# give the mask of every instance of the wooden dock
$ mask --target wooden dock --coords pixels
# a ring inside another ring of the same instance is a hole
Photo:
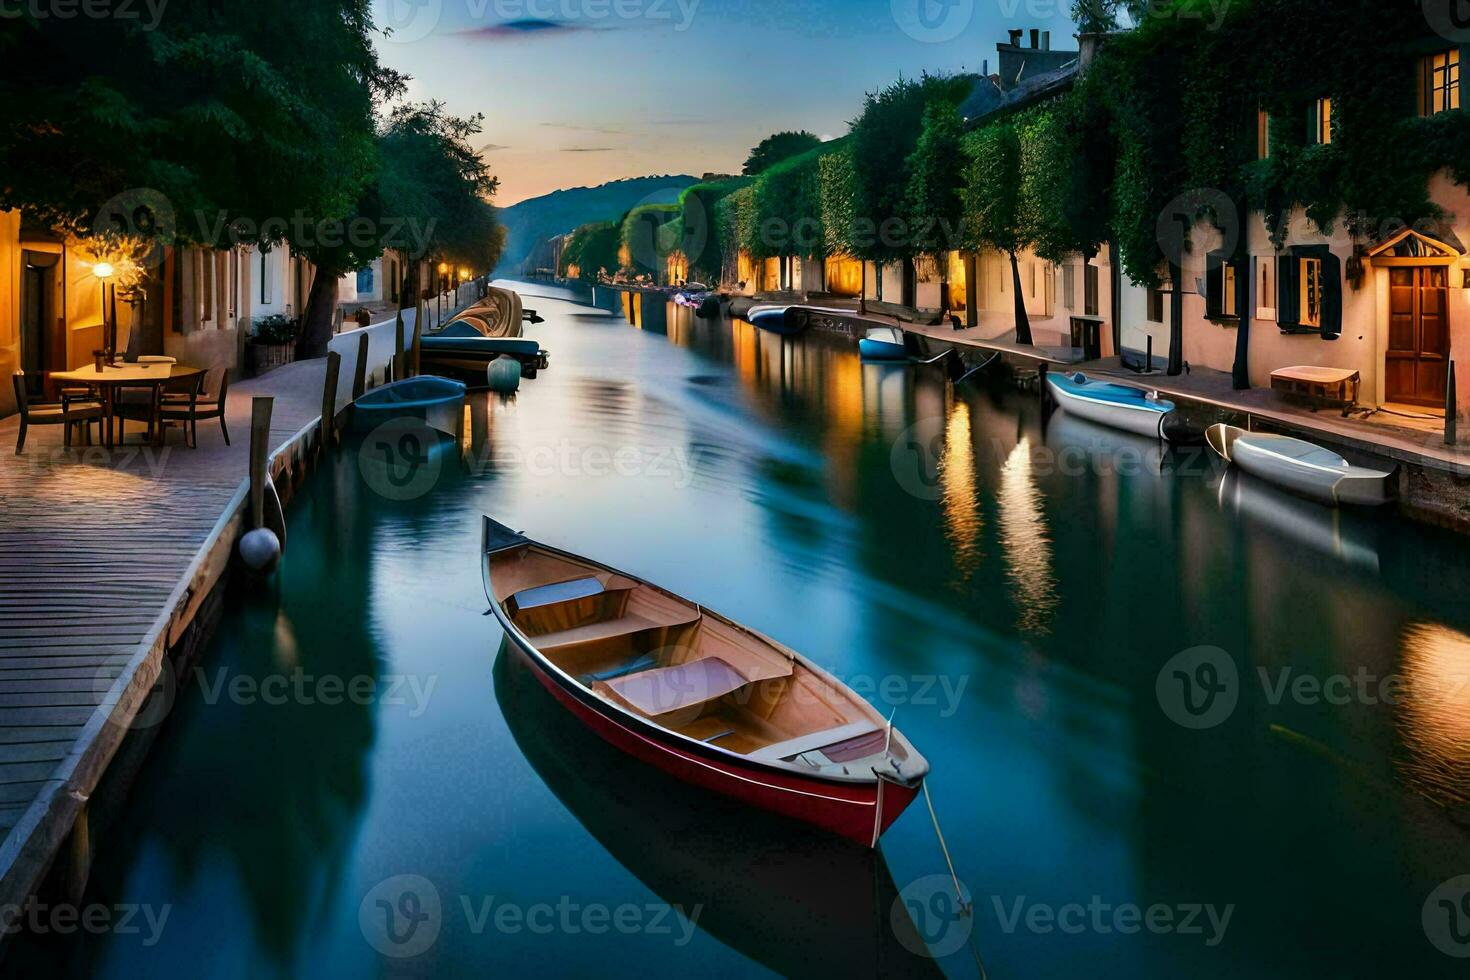
[[[313,441],[322,412],[326,359],[291,364],[230,388],[227,419],[234,445],[226,448],[217,424],[199,424],[199,449],[184,448],[179,430],[171,431],[165,451],[137,445],[140,425],[132,427],[133,442],[108,453],[99,447],[62,451],[60,427],[31,428],[23,456],[13,454],[18,419],[0,420],[0,833],[0,908],[23,906],[63,855],[75,899],[84,883],[93,843],[87,803],[127,737],[153,722],[138,717],[171,650],[202,642],[199,613],[223,578],[236,538],[243,531],[251,397],[265,395],[275,398],[271,435],[278,470],[296,466]],[[331,347],[342,355],[337,411],[350,403],[361,334],[369,335],[368,367],[375,374],[393,357],[394,323],[388,322],[338,336]]]

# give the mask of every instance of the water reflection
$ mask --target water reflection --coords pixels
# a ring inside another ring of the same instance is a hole
[[[944,442],[945,454],[941,469],[943,488],[943,508],[946,531],[954,552],[953,563],[960,582],[968,580],[980,562],[982,555],[980,544],[984,521],[976,493],[975,459],[969,405],[959,401],[946,422]]]
[[[1402,640],[1404,683],[1402,706],[1399,710],[1401,733],[1408,753],[1402,767],[1411,783],[1429,798],[1445,805],[1459,807],[1470,805],[1470,635],[1437,624],[1416,622],[1405,627]]]
[[[539,684],[516,649],[503,644],[494,667],[496,701],[518,746],[552,793],[615,858],[668,905],[689,909],[702,906],[698,927],[783,976],[939,976],[933,961],[911,953],[924,947],[906,914],[895,928],[889,918],[899,895],[882,853],[860,848],[693,789],[624,754],[589,732]]]
[[[1292,495],[1254,479],[1233,468],[1222,474],[1219,487],[1220,506],[1242,523],[1266,534],[1283,537],[1326,557],[1370,573],[1379,572],[1379,553],[1375,542],[1377,525],[1339,508],[1330,508]]]
[[[1022,436],[1002,466],[997,494],[1000,512],[1000,537],[1010,576],[1015,588],[1014,597],[1019,610],[1017,628],[1024,636],[1043,635],[1049,632],[1052,614],[1058,600],[1055,581],[1052,571],[1052,549],[1039,489],[1032,475],[1032,447],[1028,436]]]

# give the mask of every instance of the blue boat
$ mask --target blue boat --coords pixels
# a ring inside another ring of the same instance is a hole
[[[859,349],[863,361],[906,362],[910,359],[903,331],[895,327],[879,327],[868,330],[864,338],[859,340]]]
[[[1077,417],[1156,439],[1166,438],[1165,421],[1175,409],[1174,403],[1160,398],[1157,393],[1119,384],[1091,380],[1081,373],[1067,375],[1047,374],[1047,383],[1059,406]]]
[[[518,336],[490,336],[479,327],[482,322],[472,318],[463,318],[449,323],[440,330],[420,338],[421,358],[424,367],[439,374],[462,380],[475,387],[485,386],[487,367],[501,356],[508,356],[520,362],[523,378],[534,379],[539,371],[549,367],[549,353],[540,348],[538,341]]]
[[[351,431],[360,434],[370,433],[387,422],[399,419],[418,419],[431,428],[457,439],[463,427],[466,386],[460,382],[440,377],[422,376],[384,385],[365,394],[355,402],[352,414]]]
[[[791,316],[792,306],[755,306],[744,317],[757,328],[781,335],[792,335],[802,332],[806,326],[805,319]]]

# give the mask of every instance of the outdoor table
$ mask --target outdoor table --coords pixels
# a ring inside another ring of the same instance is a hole
[[[114,421],[117,389],[124,387],[146,387],[151,389],[156,414],[160,389],[170,381],[194,377],[204,373],[203,369],[178,364],[159,363],[153,364],[119,363],[105,366],[100,370],[93,364],[76,370],[52,372],[50,378],[58,382],[96,387],[100,391],[104,412],[103,440],[106,447],[111,448],[114,444]],[[163,428],[159,420],[154,418],[154,445],[162,445]]]

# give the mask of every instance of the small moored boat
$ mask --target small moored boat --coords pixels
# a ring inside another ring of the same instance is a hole
[[[534,379],[539,371],[549,367],[549,353],[541,348],[537,341],[520,336],[519,324],[511,335],[497,335],[491,332],[486,321],[477,317],[463,315],[439,330],[420,338],[422,364],[430,370],[462,380],[478,387],[484,385],[488,366],[504,355],[520,362],[522,374],[526,379]]]
[[[387,422],[397,419],[419,419],[431,428],[457,439],[463,426],[463,413],[467,387],[460,382],[440,377],[423,376],[408,379],[383,386],[366,393],[354,403],[350,430],[356,433],[368,433]]]
[[[782,335],[790,335],[802,332],[806,327],[801,318],[791,316],[791,306],[756,306],[751,308],[745,317],[750,323],[762,330]]]
[[[868,330],[863,338],[858,341],[861,359],[871,361],[908,361],[909,357],[904,332],[896,327],[877,327]]]
[[[1217,424],[1206,431],[1207,442],[1220,457],[1251,475],[1312,499],[1331,505],[1379,506],[1392,501],[1395,473],[1355,466],[1338,454],[1316,444],[1286,436],[1251,432],[1225,424]]]
[[[1156,394],[1128,386],[1092,380],[1080,373],[1065,375],[1048,373],[1047,383],[1059,406],[1069,413],[1094,422],[1157,439],[1166,438],[1165,420],[1176,408],[1172,402],[1159,398]]]
[[[701,606],[615,569],[535,542],[486,517],[483,526],[484,580],[491,608],[512,643],[526,654],[539,681],[583,724],[624,751],[687,782],[824,829],[870,847],[915,798],[929,769],[926,760],[870,704],[806,658]]]

